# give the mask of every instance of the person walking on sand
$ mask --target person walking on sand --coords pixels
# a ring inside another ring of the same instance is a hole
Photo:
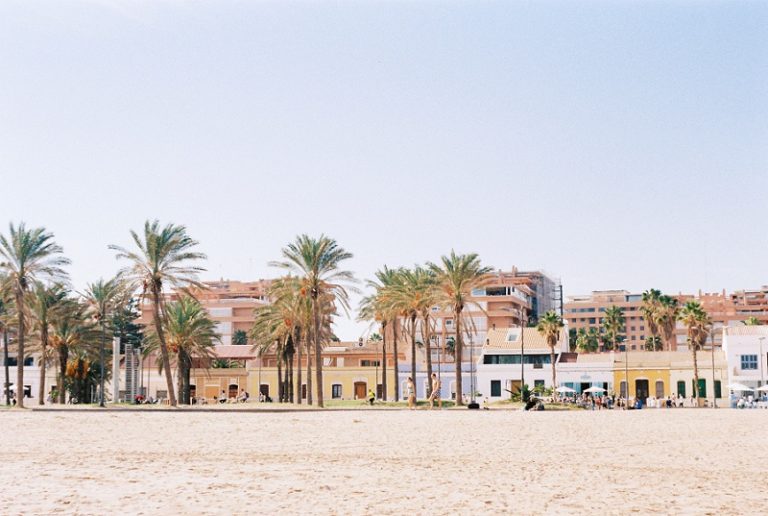
[[[408,377],[406,385],[408,404],[409,409],[414,410],[416,402],[415,387],[414,380],[410,377]]]
[[[435,398],[438,403],[438,408],[442,409],[441,390],[441,381],[435,373],[431,373],[433,389],[428,399],[430,404],[428,408],[433,409]]]
[[[369,389],[368,394],[368,400],[370,405],[373,406],[374,404],[375,398],[375,394],[373,390],[371,389]]]

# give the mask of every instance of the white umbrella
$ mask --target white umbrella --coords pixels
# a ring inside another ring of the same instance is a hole
[[[575,390],[566,386],[562,386],[555,389],[557,393],[572,393],[576,392]]]
[[[745,385],[737,383],[733,383],[735,384],[729,384],[728,387],[730,390],[737,391],[751,391],[755,390]]]
[[[604,389],[600,387],[594,386],[585,390],[584,392],[595,393],[601,392],[605,392],[605,389]]]
[[[768,384],[762,386],[757,388],[756,390],[759,391],[768,391]]]

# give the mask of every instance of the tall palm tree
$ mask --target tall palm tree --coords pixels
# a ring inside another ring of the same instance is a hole
[[[377,296],[375,295],[366,296],[361,300],[358,312],[358,321],[370,321],[380,326],[383,337],[381,337],[382,343],[382,399],[386,401],[387,397],[386,359],[386,338],[387,322],[385,318]],[[377,341],[380,339],[374,339],[372,335],[371,341]]]
[[[182,404],[191,404],[191,387],[190,374],[195,359],[199,367],[209,368],[215,356],[214,345],[221,340],[216,330],[216,322],[210,318],[208,313],[198,300],[190,296],[184,295],[177,301],[169,303],[166,307],[164,322],[164,331],[169,349],[173,355],[177,371],[177,377],[179,400]],[[151,332],[147,349],[151,352],[158,347],[159,340],[155,334]],[[161,362],[159,367],[170,368],[171,364]]]
[[[617,350],[617,346],[620,341],[625,330],[625,318],[620,307],[613,305],[605,310],[603,320],[603,326],[605,335],[611,343],[613,350]]]
[[[652,337],[659,337],[659,328],[657,322],[657,315],[659,308],[662,295],[661,291],[654,289],[650,289],[642,293],[642,304],[640,310],[644,320],[645,324],[648,328]]]
[[[312,313],[312,338],[314,342],[317,406],[324,407],[322,372],[322,333],[321,329],[322,309],[321,304],[323,296],[329,296],[334,302],[338,302],[346,311],[349,307],[347,291],[358,292],[350,284],[357,282],[351,272],[340,269],[342,263],[354,256],[339,246],[335,240],[324,235],[317,238],[312,238],[306,235],[299,235],[295,241],[282,249],[282,255],[285,261],[270,263],[273,265],[293,272],[301,279],[303,292],[310,294]]]
[[[382,332],[384,341],[383,346],[383,358],[384,368],[386,364],[386,330],[389,326],[392,330],[393,365],[394,373],[394,400],[399,402],[399,375],[398,340],[398,321],[399,311],[393,307],[390,299],[399,277],[401,270],[384,267],[375,273],[375,280],[369,280],[366,284],[376,290],[372,300],[375,312],[379,314],[381,320]],[[383,386],[386,400],[386,374],[384,374]]]
[[[70,353],[84,347],[90,347],[90,343],[95,339],[96,330],[88,313],[88,307],[74,298],[65,298],[51,319],[51,329],[49,337],[50,344],[58,360],[57,389],[59,403],[63,404],[66,400],[66,387],[67,369]]]
[[[404,320],[411,342],[411,365],[412,377],[416,380],[417,329],[421,327],[421,339],[425,348],[428,384],[428,390],[431,389],[431,352],[429,346],[429,311],[436,301],[435,276],[431,270],[418,266],[413,269],[398,269],[398,274],[386,294],[384,302],[387,311],[400,313],[404,316]]]
[[[22,221],[17,227],[11,222],[8,235],[0,235],[0,272],[4,273],[6,285],[13,293],[17,313],[18,325],[17,348],[18,352],[16,389],[17,393],[17,407],[24,408],[24,385],[23,381],[26,327],[27,295],[35,281],[46,279],[54,281],[65,279],[66,275],[62,267],[70,263],[68,259],[62,256],[63,250],[53,239],[53,235],[42,228],[28,228]]]
[[[200,289],[206,288],[196,277],[206,269],[190,264],[196,261],[206,259],[205,254],[192,250],[199,244],[189,236],[184,226],[171,224],[161,227],[159,221],[145,221],[143,235],[131,230],[130,234],[138,250],[130,251],[120,246],[110,245],[110,249],[117,251],[116,259],[127,259],[130,263],[119,272],[118,277],[136,289],[141,289],[141,296],[145,298],[149,297],[153,307],[153,322],[158,341],[163,363],[170,364],[170,358],[162,323],[164,308],[163,287],[167,286],[183,290],[192,287]],[[166,383],[171,407],[177,405],[170,368],[165,368]]]
[[[698,388],[699,384],[698,364],[697,359],[697,352],[704,347],[712,325],[712,320],[699,302],[691,300],[685,303],[679,313],[678,318],[687,327],[687,340],[689,348],[692,352],[694,371],[694,380],[693,393],[699,404],[700,393]]]
[[[550,310],[541,317],[537,326],[537,332],[545,338],[550,349],[550,357],[552,372],[553,395],[557,398],[556,364],[555,347],[559,341],[564,322],[558,313],[554,310]]]
[[[680,309],[677,298],[666,295],[661,295],[658,299],[658,303],[653,317],[655,325],[663,337],[667,351],[672,351],[673,344],[675,340],[675,330]]]
[[[10,405],[10,382],[8,348],[9,340],[8,333],[12,315],[10,308],[12,301],[8,298],[8,294],[4,286],[5,285],[4,278],[0,275],[0,329],[2,329],[3,339],[3,349],[4,375],[5,381],[3,387],[3,391],[6,401],[6,405]]]
[[[100,279],[96,282],[88,284],[84,295],[85,301],[89,308],[91,316],[96,324],[101,327],[101,336],[99,350],[99,383],[100,387],[99,402],[100,407],[105,407],[104,383],[105,373],[105,344],[107,332],[107,326],[114,313],[127,303],[129,298],[126,292],[125,286],[117,277],[107,280]]]
[[[441,257],[441,265],[429,262],[428,267],[435,275],[435,281],[437,286],[436,297],[437,303],[452,311],[455,323],[456,334],[454,349],[456,381],[456,405],[463,405],[462,369],[463,355],[462,315],[465,307],[471,303],[480,308],[478,304],[471,301],[471,293],[473,289],[483,286],[491,280],[486,276],[492,271],[492,268],[482,266],[478,255],[474,253],[457,255],[452,249],[450,255]]]
[[[37,281],[30,297],[30,310],[33,317],[33,327],[39,339],[41,357],[40,362],[40,382],[38,394],[38,404],[43,405],[46,398],[45,390],[46,366],[50,359],[49,334],[51,320],[55,315],[56,310],[61,307],[62,302],[66,299],[68,292],[62,284],[55,284],[49,287]]]

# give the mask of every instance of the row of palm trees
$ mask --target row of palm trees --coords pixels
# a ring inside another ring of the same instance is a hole
[[[170,404],[177,405],[171,372],[172,364],[177,366],[180,392],[184,401],[189,401],[189,374],[193,356],[204,365],[213,356],[212,347],[218,339],[214,323],[193,295],[193,289],[206,288],[196,278],[204,269],[195,264],[206,257],[194,249],[199,244],[188,236],[184,227],[171,224],[161,226],[158,221],[147,221],[141,234],[130,231],[136,249],[131,250],[118,246],[108,246],[117,252],[117,258],[128,262],[114,278],[89,284],[84,293],[76,296],[71,292],[64,267],[70,263],[51,233],[42,228],[28,228],[24,223],[10,224],[8,234],[0,234],[0,320],[4,336],[6,357],[9,332],[14,332],[17,357],[17,405],[23,408],[24,360],[28,338],[32,338],[41,356],[39,404],[45,403],[45,367],[55,359],[58,363],[57,390],[59,402],[64,402],[67,379],[82,380],[98,372],[102,403],[104,398],[104,381],[107,374],[104,342],[117,331],[111,318],[123,313],[136,295],[153,303],[153,326],[147,337],[145,352],[160,351],[160,367],[165,373]],[[171,302],[162,292],[168,288],[174,288],[184,293],[179,300]],[[88,397],[88,390],[81,385],[78,398]]]

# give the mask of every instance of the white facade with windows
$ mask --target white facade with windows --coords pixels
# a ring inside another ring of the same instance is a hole
[[[765,385],[768,380],[768,326],[740,326],[724,328],[723,341],[723,350],[726,356],[728,367],[728,384],[739,383],[754,388]]]

